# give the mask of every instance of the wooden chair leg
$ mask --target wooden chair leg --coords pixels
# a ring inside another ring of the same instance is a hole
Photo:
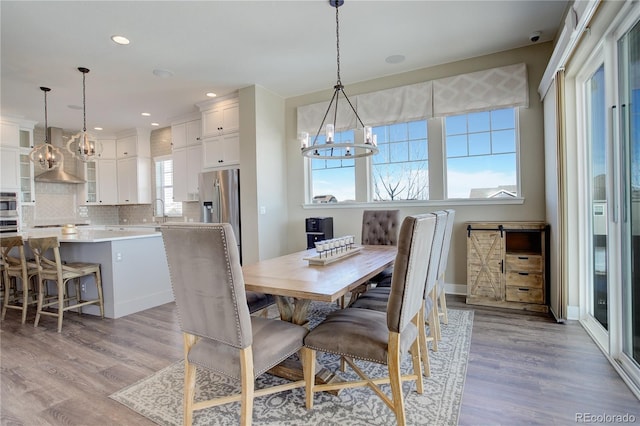
[[[64,302],[65,298],[66,288],[65,284],[58,282],[58,326],[57,330],[60,334],[62,327],[63,316],[64,310]]]
[[[443,318],[443,322],[445,325],[448,324],[448,314],[446,300],[446,295],[443,289],[440,294],[439,298],[440,302],[440,312]]]
[[[303,360],[303,365],[305,381],[305,386],[306,406],[307,410],[312,409],[313,407],[314,390],[315,380],[316,355],[316,351],[312,349],[307,348],[303,348],[302,352]]]
[[[196,338],[194,335],[183,333],[184,347],[184,367],[185,371],[184,386],[183,413],[183,422],[185,426],[191,426],[193,418],[193,408],[195,392],[196,366],[188,362],[188,353],[191,346],[196,342]]]
[[[22,282],[22,291],[23,295],[22,300],[22,310],[21,323],[25,325],[27,313],[27,309],[29,302],[29,283],[27,278],[27,282]]]
[[[3,321],[5,318],[5,316],[8,308],[9,302],[12,297],[13,292],[12,289],[14,288],[12,282],[16,280],[9,277],[6,280],[5,287],[3,303],[1,318]]]
[[[422,362],[425,376],[430,378],[430,363],[428,351],[426,329],[425,325],[424,312],[424,303],[418,315],[418,321],[416,325],[418,329],[418,341],[420,349],[420,354],[422,358]]]
[[[34,327],[38,326],[44,301],[44,295],[45,293],[43,280],[39,279],[38,280],[38,298],[36,310],[36,315],[34,323]]]
[[[95,280],[97,288],[97,292],[99,301],[99,306],[100,310],[101,318],[104,318],[104,302],[102,285],[101,278],[101,272],[99,267],[98,270],[94,275]]]
[[[244,426],[245,425],[250,426],[252,421],[252,414],[254,394],[254,379],[253,358],[251,346],[240,350],[241,376],[242,395],[241,398],[241,414],[240,425]]]
[[[390,332],[388,352],[388,366],[390,382],[392,393],[394,409],[398,426],[404,426],[406,422],[405,416],[400,365],[400,334],[396,333]]]
[[[414,373],[417,376],[416,381],[417,394],[422,394],[423,392],[422,369],[421,364],[420,329],[420,324],[424,325],[424,321],[422,316],[419,311],[417,315],[413,318],[412,322],[417,326],[418,330],[418,335],[416,339],[413,343],[410,348],[410,352],[412,356],[412,361]],[[428,356],[427,361],[428,363]]]

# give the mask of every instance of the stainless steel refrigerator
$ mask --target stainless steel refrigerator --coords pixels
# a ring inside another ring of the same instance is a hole
[[[242,260],[241,241],[240,202],[240,180],[239,169],[224,170],[200,173],[199,178],[199,199],[201,207],[201,222],[212,223],[230,223],[233,228],[238,245],[240,256]]]

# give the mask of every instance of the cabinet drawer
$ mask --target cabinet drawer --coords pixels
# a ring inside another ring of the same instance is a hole
[[[539,272],[543,272],[543,259],[541,255],[529,255],[521,254],[523,255],[506,254],[506,271],[520,271],[527,272],[525,271]]]
[[[541,273],[537,273],[519,272],[509,271],[506,275],[506,286],[512,286],[534,288],[540,289],[543,288],[543,277]]]
[[[541,304],[544,303],[543,290],[534,288],[522,287],[506,286],[506,300],[512,302],[520,302]]]

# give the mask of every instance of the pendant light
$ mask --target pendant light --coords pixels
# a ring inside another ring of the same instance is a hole
[[[364,125],[353,105],[344,91],[344,87],[341,82],[340,71],[339,19],[339,7],[344,4],[344,0],[329,0],[329,4],[336,9],[336,46],[337,54],[336,58],[337,66],[337,81],[334,87],[334,93],[312,144],[309,146],[309,134],[306,132],[301,132],[298,136],[301,146],[302,155],[314,159],[348,159],[371,156],[378,152],[375,137],[372,132],[372,128]],[[355,115],[359,124],[362,128],[361,142],[350,141],[346,142],[335,143],[334,138],[334,134],[336,127],[338,108],[338,103],[341,94]],[[325,143],[317,142],[325,124],[326,119],[334,106],[333,113],[333,122],[326,124],[325,131]]]
[[[78,70],[83,74],[83,127],[82,131],[71,137],[71,138],[67,144],[67,151],[71,153],[76,158],[84,162],[88,162],[95,161],[97,157],[101,152],[101,144],[98,142],[96,137],[86,131],[86,90],[85,79],[86,75],[90,70],[84,67],[79,67]]]
[[[47,87],[39,87],[44,93],[45,136],[45,139],[43,143],[35,146],[34,147],[29,154],[29,159],[37,165],[43,170],[52,170],[58,168],[60,165],[63,154],[61,150],[51,144],[48,140],[48,133],[47,94],[51,89]]]

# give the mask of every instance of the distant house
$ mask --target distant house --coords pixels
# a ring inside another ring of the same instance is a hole
[[[475,188],[471,189],[470,194],[470,198],[515,198],[517,195],[517,189],[516,185],[499,185],[501,186],[490,188]]]

